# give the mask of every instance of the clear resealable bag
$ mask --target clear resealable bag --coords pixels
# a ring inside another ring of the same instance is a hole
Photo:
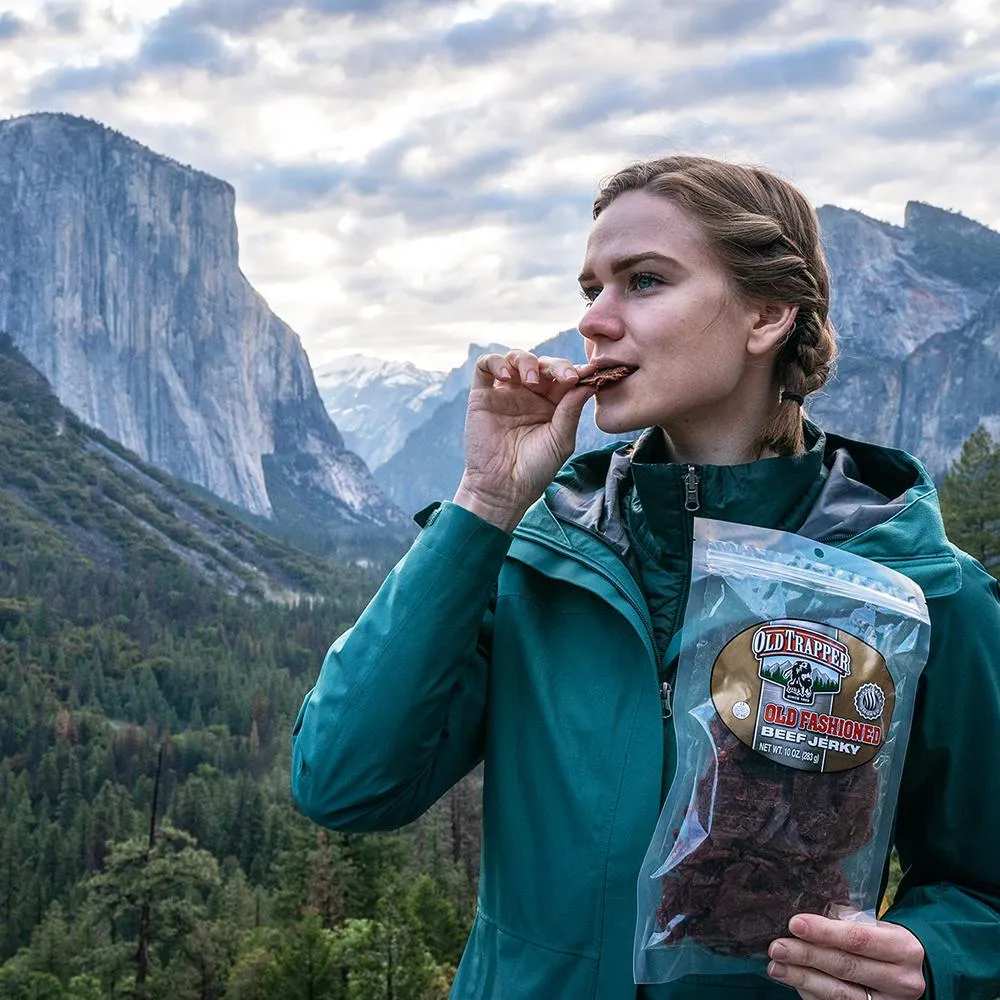
[[[804,911],[873,921],[910,727],[917,681],[928,656],[930,625],[923,591],[911,579],[881,564],[793,533],[696,517],[691,586],[685,615],[674,702],[678,767],[638,878],[634,971],[635,983],[667,982],[692,974],[766,973],[769,942],[786,934],[789,917]]]

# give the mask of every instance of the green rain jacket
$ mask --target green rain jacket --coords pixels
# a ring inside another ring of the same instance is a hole
[[[688,466],[665,460],[658,429],[569,459],[510,535],[451,501],[435,502],[414,515],[422,530],[351,628],[333,642],[292,729],[291,793],[298,810],[326,828],[358,832],[396,829],[413,821],[480,761],[485,760],[481,869],[475,918],[450,995],[458,1000],[664,1000],[789,997],[791,990],[761,977],[695,978],[637,987],[632,976],[638,875],[677,761],[670,698],[689,581],[694,517],[702,516],[792,531],[888,565],[923,588],[931,620],[930,657],[921,678],[893,833],[905,875],[886,919],[909,928],[925,947],[926,996],[935,1000],[991,1000],[1000,994],[1000,800],[994,778],[1000,727],[1000,590],[981,564],[946,540],[934,485],[922,463],[905,452],[826,433],[806,419],[807,453],[732,466]]]

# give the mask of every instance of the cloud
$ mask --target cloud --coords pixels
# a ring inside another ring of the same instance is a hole
[[[734,59],[731,63],[697,69],[675,75],[669,82],[686,99],[760,91],[814,89],[846,85],[858,77],[861,61],[871,53],[871,46],[864,41],[852,38],[833,38],[796,49],[755,53]]]
[[[397,17],[408,12],[447,4],[452,0],[291,0],[188,0],[172,10],[168,16],[192,28],[209,27],[221,30],[232,36],[253,35],[268,27],[273,21],[293,13],[302,13],[331,18],[343,17],[364,22],[377,20],[389,14]]]
[[[587,87],[581,97],[573,101],[569,110],[556,113],[548,124],[556,129],[575,129],[595,125],[612,116],[633,115],[670,109],[684,109],[711,98],[783,90],[791,96],[794,92],[846,85],[858,76],[861,61],[872,49],[865,41],[847,38],[826,40],[790,51],[786,49],[748,54],[718,65],[696,67],[665,76],[660,82],[650,84],[637,81],[632,74],[607,76]]]
[[[564,212],[588,220],[594,195],[593,185],[558,182],[544,184],[531,191],[513,191],[501,185],[503,175],[528,155],[519,144],[507,142],[441,157],[417,177],[406,171],[402,163],[408,151],[420,147],[445,148],[431,119],[426,126],[398,137],[374,150],[362,162],[297,164],[258,162],[250,167],[233,161],[218,171],[236,187],[238,203],[252,206],[255,211],[286,215],[348,208],[369,219],[390,215],[411,230],[426,233],[458,230],[475,220],[478,225],[494,219],[514,227],[543,225]]]
[[[443,37],[443,44],[457,64],[483,63],[499,57],[519,47],[539,41],[566,27],[566,18],[556,16],[552,7],[523,3],[511,3],[502,7],[488,18],[462,23],[449,30]]]
[[[954,35],[942,32],[934,32],[915,36],[902,40],[900,44],[904,59],[910,62],[922,63],[940,61],[945,61],[957,51],[961,45],[960,39]]]
[[[61,34],[70,34],[78,32],[81,26],[81,11],[79,7],[69,3],[48,3],[45,8],[45,15],[49,27]]]
[[[57,68],[49,71],[38,78],[32,85],[29,95],[29,103],[38,106],[57,101],[65,95],[108,89],[116,93],[121,93],[124,87],[135,78],[136,74],[131,63],[123,62],[111,62],[94,66]]]
[[[156,150],[224,179],[236,187],[242,265],[247,276],[311,346],[372,336],[371,343],[391,344],[405,328],[408,341],[464,356],[467,339],[502,339],[499,328],[532,344],[576,319],[581,305],[575,283],[601,181],[632,161],[686,151],[775,167],[820,202],[850,206],[876,218],[898,221],[908,198],[960,206],[967,215],[996,226],[997,184],[993,177],[1000,118],[995,55],[1000,15],[990,5],[929,0],[847,0],[831,7],[818,0],[703,0],[681,4],[666,0],[468,0],[157,0],[155,20],[140,5],[94,0],[38,0],[32,22],[0,16],[0,35],[24,34],[1,50],[11,69],[10,111],[46,106],[98,118]],[[386,311],[360,323],[363,307],[378,303]],[[470,256],[460,269],[453,263],[452,248]]]
[[[0,41],[15,38],[25,32],[27,26],[26,23],[11,12],[2,12],[0,15]]]
[[[901,113],[876,116],[866,124],[867,131],[875,135],[897,139],[940,138],[965,132],[980,141],[1000,139],[1000,73],[964,72],[931,86],[919,94],[912,94]]]
[[[30,100],[36,104],[56,101],[63,95],[109,89],[120,95],[127,91],[129,85],[147,75],[169,67],[201,70],[215,77],[237,76],[251,72],[255,61],[253,53],[244,46],[239,50],[227,48],[218,31],[204,26],[190,4],[182,4],[155,21],[143,38],[136,54],[130,58],[109,60],[94,66],[56,68],[35,79],[30,91]]]
[[[695,5],[693,11],[686,20],[682,19],[677,24],[677,35],[687,41],[703,41],[720,37],[732,41],[752,29],[761,26],[771,18],[772,14],[783,6],[784,0],[760,0],[750,3],[745,0],[727,0],[721,3],[703,3]]]
[[[208,28],[192,19],[186,5],[171,11],[155,23],[143,42],[133,62],[135,74],[139,75],[147,69],[164,66],[181,66],[205,70],[213,75],[222,76],[238,75],[252,68],[253,58],[247,53],[236,54],[226,47],[216,31]]]

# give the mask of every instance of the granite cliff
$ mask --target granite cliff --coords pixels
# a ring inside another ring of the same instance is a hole
[[[321,401],[305,351],[294,331],[268,308],[240,270],[232,185],[158,154],[100,123],[69,115],[41,113],[0,121],[0,325],[73,413],[149,462],[261,517],[347,537],[371,528],[377,535],[403,537],[412,533],[408,517],[383,496],[362,459],[348,449]]]

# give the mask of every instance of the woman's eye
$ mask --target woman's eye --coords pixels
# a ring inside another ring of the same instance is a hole
[[[648,272],[638,272],[631,275],[629,279],[629,286],[631,287],[633,283],[642,278],[650,278],[655,282],[661,284],[665,283],[663,279],[656,275]],[[588,305],[593,303],[592,293],[599,293],[600,289],[595,286],[580,290],[580,294],[586,301]]]

